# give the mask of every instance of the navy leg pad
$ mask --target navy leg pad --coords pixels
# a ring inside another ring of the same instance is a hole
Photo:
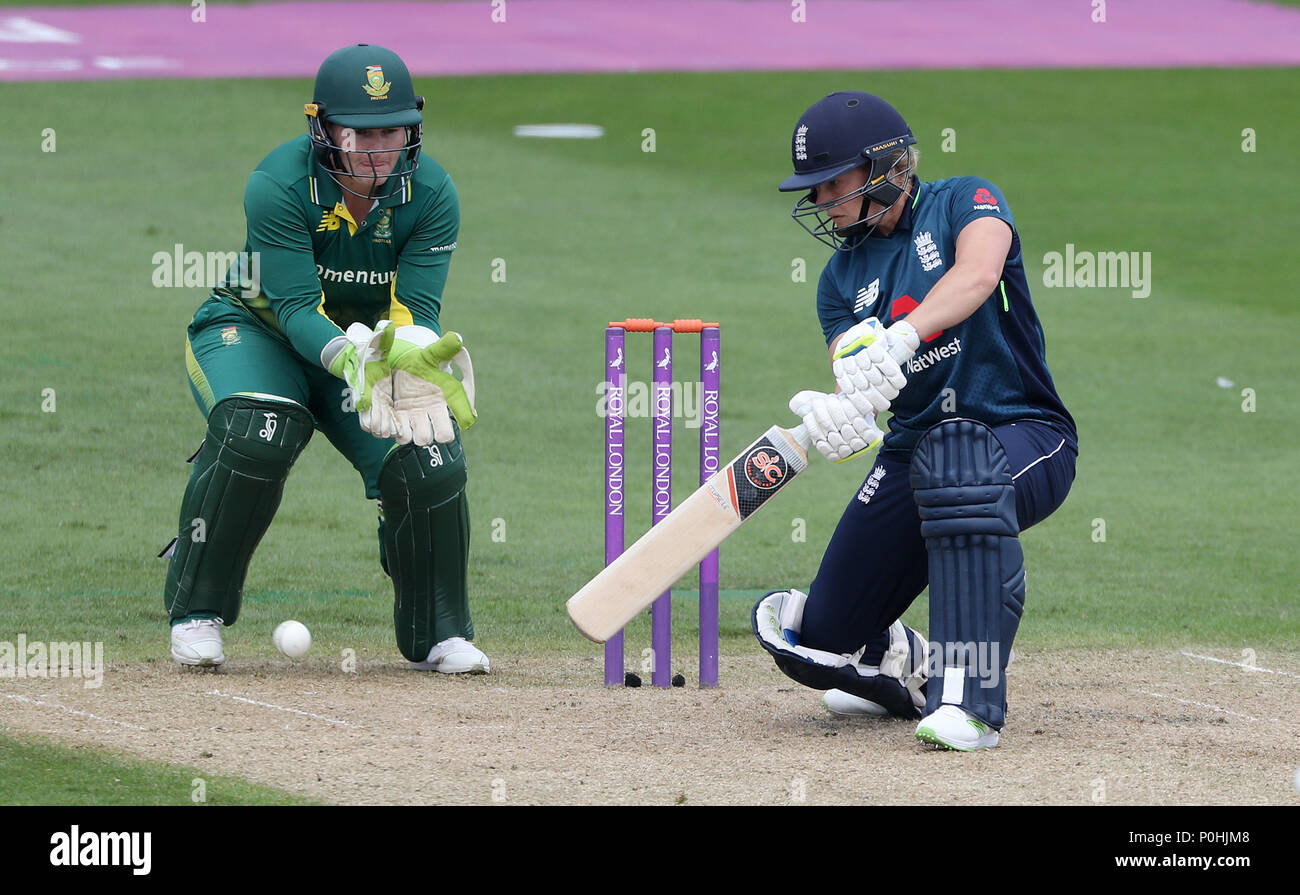
[[[972,420],[948,420],[931,427],[915,449],[909,473],[928,553],[930,598],[931,677],[926,713],[935,711],[942,703],[959,705],[999,730],[1005,721],[1005,666],[1023,610],[1025,583],[1012,475],[1005,451],[991,428]]]

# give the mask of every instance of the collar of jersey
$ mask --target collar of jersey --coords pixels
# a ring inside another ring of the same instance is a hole
[[[916,192],[913,201],[905,205],[901,216],[897,224],[895,225],[894,232],[901,230],[911,231],[914,212],[919,204],[922,195],[923,187],[918,178],[914,178],[914,183],[916,188]]]
[[[322,207],[333,208],[343,200],[343,191],[329,174],[319,167],[314,153],[308,153],[308,188],[311,201]],[[403,204],[410,200],[412,192],[412,178],[407,175],[401,188],[392,195],[379,201],[379,208],[385,208]]]

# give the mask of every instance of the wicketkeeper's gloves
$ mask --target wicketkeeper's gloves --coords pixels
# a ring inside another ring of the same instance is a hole
[[[407,325],[395,327],[396,333],[387,356],[392,371],[390,379],[377,385],[373,393],[375,404],[390,413],[395,425],[394,437],[402,444],[413,442],[420,446],[454,441],[456,436],[452,423],[452,416],[462,429],[469,429],[476,421],[474,376],[470,356],[458,333],[448,332],[441,336],[425,326]]]

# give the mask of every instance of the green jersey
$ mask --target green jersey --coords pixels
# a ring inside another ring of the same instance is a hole
[[[448,173],[428,155],[422,155],[417,170],[393,196],[376,202],[362,221],[355,221],[343,201],[341,188],[317,164],[307,135],[288,141],[271,152],[250,175],[244,198],[248,234],[243,255],[210,297],[235,308],[285,339],[302,358],[324,366],[346,342],[342,331],[358,320],[372,328],[384,318],[398,325],[417,323],[442,334],[439,322],[442,293],[459,229],[459,199]]]

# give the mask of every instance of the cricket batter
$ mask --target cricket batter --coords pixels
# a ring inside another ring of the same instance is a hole
[[[1005,671],[1025,601],[1025,577],[1019,533],[1059,508],[1074,479],[1078,434],[1046,368],[1044,335],[1030,298],[1018,231],[1004,195],[994,184],[975,176],[920,182],[916,140],[902,116],[882,98],[847,90],[824,97],[802,114],[793,135],[793,173],[778,189],[803,193],[793,218],[834,251],[819,280],[817,306],[836,381],[835,394],[801,391],[790,400],[823,456],[841,462],[882,446],[874,466],[848,503],[807,594],[794,590],[769,593],[755,606],[753,631],[784,673],[807,686],[828,691],[823,702],[834,714],[918,717],[917,740],[965,752],[996,746],[1006,717]],[[928,584],[930,642],[898,619]],[[876,414],[891,410],[887,434],[876,428]]]
[[[423,97],[416,97],[408,69],[394,51],[363,43],[341,49],[324,60],[316,77],[313,102],[305,106],[309,133],[275,148],[252,172],[244,195],[248,239],[240,261],[200,307],[188,328],[186,361],[192,392],[208,423],[184,496],[163,598],[171,623],[171,656],[184,666],[218,666],[225,661],[220,629],[237,621],[249,560],[276,512],[290,468],[317,428],[361,475],[367,497],[379,500],[379,560],[395,585],[394,620],[398,648],[415,668],[450,673],[488,673],[490,660],[475,647],[466,586],[469,533],[465,462],[459,430],[475,422],[472,366],[458,334],[442,332],[439,320],[443,290],[459,227],[459,196],[447,172],[421,150]]]

